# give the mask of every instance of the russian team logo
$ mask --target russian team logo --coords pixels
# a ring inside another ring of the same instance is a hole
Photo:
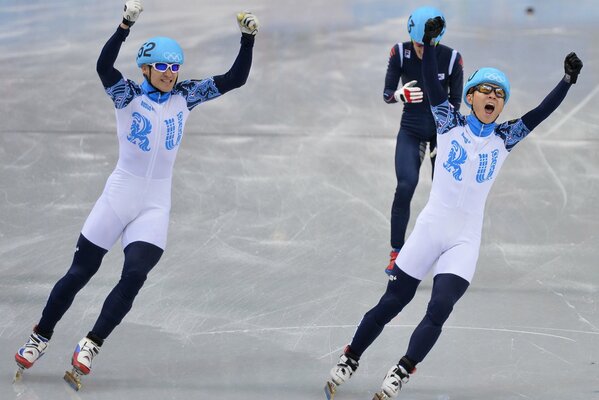
[[[493,174],[495,169],[499,153],[500,152],[496,149],[491,152],[491,156],[490,167],[489,164],[489,154],[485,153],[479,155],[479,166],[476,177],[476,181],[479,183],[492,179]],[[487,174],[487,166],[489,170]]]
[[[460,181],[462,180],[462,169],[461,167],[465,162],[467,158],[467,151],[455,140],[451,141],[452,147],[450,150],[447,161],[443,163],[443,167],[452,174],[455,180]]]
[[[130,130],[130,133],[127,138],[131,143],[138,145],[141,150],[146,152],[150,150],[150,141],[147,136],[151,133],[152,125],[148,118],[145,117],[137,112],[132,113],[132,122]]]
[[[166,131],[167,129],[165,145],[167,150],[173,150],[181,141],[182,136],[183,132],[183,113],[179,112],[177,115],[177,130],[175,127],[175,118],[170,118],[164,121],[166,125]],[[175,133],[177,133],[176,139],[175,137]]]

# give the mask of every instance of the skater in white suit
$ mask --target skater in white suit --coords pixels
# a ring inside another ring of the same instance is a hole
[[[129,311],[150,270],[157,264],[166,246],[171,202],[171,186],[174,162],[181,142],[187,117],[192,109],[203,102],[214,99],[245,84],[251,67],[254,39],[259,27],[258,19],[250,13],[239,13],[237,18],[241,33],[241,46],[237,57],[227,73],[199,80],[178,80],[185,61],[184,52],[175,40],[165,37],[153,37],[144,42],[137,53],[136,62],[143,76],[142,84],[126,78],[114,67],[120,48],[143,9],[140,0],[131,0],[126,3],[122,21],[102,50],[97,63],[97,71],[106,92],[113,102],[116,112],[119,155],[116,167],[108,179],[103,192],[85,222],[77,243],[72,264],[65,276],[58,281],[51,292],[41,317],[26,344],[17,351],[15,358],[19,368],[17,375],[34,364],[44,353],[52,336],[56,325],[73,302],[75,296],[98,270],[104,256],[120,237],[124,252],[124,264],[120,280],[107,297],[97,321],[89,332],[77,345],[72,357],[73,370],[68,378],[79,388],[79,377],[90,373],[93,358],[97,355],[104,341]]]
[[[418,218],[413,231],[399,253],[389,275],[388,286],[378,304],[365,314],[351,342],[345,349],[338,363],[331,371],[331,377],[325,388],[329,398],[333,396],[337,386],[347,381],[357,369],[363,352],[372,344],[385,327],[412,299],[420,282],[434,266],[432,294],[425,316],[412,333],[405,355],[390,368],[375,399],[394,398],[435,344],[442,331],[442,327],[458,301],[466,291],[473,277],[478,259],[485,203],[489,192],[505,160],[515,146],[556,109],[565,97],[571,85],[575,83],[583,64],[574,52],[567,55],[564,63],[565,75],[539,106],[517,119],[502,123],[495,123],[510,97],[510,84],[505,74],[496,68],[481,68],[470,76],[463,90],[463,100],[472,110],[470,115],[464,116],[448,102],[447,96],[439,82],[437,61],[433,54],[435,39],[443,30],[444,22],[441,17],[428,19],[424,28],[423,85],[430,102],[437,128],[437,154],[434,178],[429,200]]]

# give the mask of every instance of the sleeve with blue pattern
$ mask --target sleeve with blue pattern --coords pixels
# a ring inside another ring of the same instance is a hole
[[[182,95],[186,99],[187,107],[190,111],[199,104],[213,99],[221,95],[213,79],[209,78],[210,79],[196,80],[191,80],[183,81],[175,86],[174,93]]]
[[[114,104],[116,109],[122,109],[126,107],[136,97],[142,95],[142,91],[141,87],[134,82],[125,78],[121,78],[117,83],[105,89],[106,92],[112,100]]]
[[[460,113],[456,111],[450,103],[449,100],[444,100],[446,101],[437,106],[431,106],[431,110],[436,123],[437,130],[437,134],[442,135],[446,133],[453,128],[457,126],[464,126],[466,123],[465,118]]]
[[[504,141],[505,147],[508,152],[512,150],[514,146],[526,137],[531,131],[524,123],[521,118],[516,120],[512,120],[501,124],[495,128],[495,134],[497,135]]]

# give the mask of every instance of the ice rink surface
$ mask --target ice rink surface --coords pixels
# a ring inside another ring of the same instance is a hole
[[[129,79],[142,78],[133,61],[138,48],[150,36],[165,35],[180,41],[187,55],[180,79],[203,78],[227,72],[239,49],[239,33],[234,13],[248,8],[259,17],[263,26],[255,42],[253,67],[247,85],[193,110],[175,169],[169,245],[126,318],[105,343],[81,392],[75,393],[61,380],[76,342],[92,327],[105,297],[119,278],[123,252],[118,244],[57,327],[49,349],[19,385],[13,386],[14,355],[38,320],[50,290],[68,267],[79,231],[117,160],[114,109],[95,72],[98,53],[121,19],[122,1],[4,0],[0,3],[0,57],[2,65],[0,112],[0,399],[162,400],[167,399],[324,399],[323,382],[364,313],[377,302],[386,284],[390,210],[395,184],[393,154],[402,105],[387,105],[381,100],[388,54],[395,42],[407,40],[406,20],[421,1],[357,0],[144,1],[145,9],[124,46],[116,65]],[[596,108],[599,97],[599,4],[592,0],[565,3],[561,0],[499,1],[429,1],[444,11],[449,25],[443,41],[463,54],[466,77],[478,67],[496,66],[511,78],[512,95],[499,121],[520,117],[538,104],[563,76],[563,57],[574,49],[584,61],[582,75],[558,110],[513,151],[489,196],[477,275],[450,318],[439,341],[399,397],[406,400],[444,400],[599,399],[599,115]],[[357,375],[338,392],[337,400],[371,399],[388,368],[404,354],[410,334],[424,313],[431,286],[431,277],[424,280],[413,302],[387,328],[363,356]],[[424,207],[430,187],[430,166],[425,163],[412,205],[413,217]]]

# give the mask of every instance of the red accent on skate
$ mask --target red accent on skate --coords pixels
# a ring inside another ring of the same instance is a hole
[[[399,253],[400,252],[395,251],[391,251],[390,254],[390,262],[386,269],[390,271],[393,270],[395,263],[395,261]]]
[[[73,355],[72,362],[72,366],[82,373],[82,374],[87,375],[90,373],[90,368],[89,368],[85,365],[78,362],[77,359],[79,353],[75,352]]]
[[[19,354],[17,352],[15,355],[15,360],[18,364],[23,366],[24,368],[29,369],[33,364],[34,363],[30,362]]]

